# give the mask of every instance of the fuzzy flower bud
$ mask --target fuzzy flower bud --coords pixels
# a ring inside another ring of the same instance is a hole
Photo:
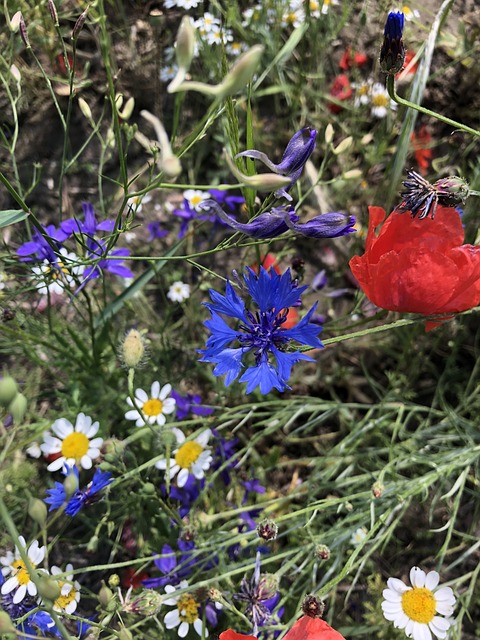
[[[259,537],[266,541],[275,540],[277,536],[278,532],[278,526],[272,519],[265,519],[257,525],[256,530]]]
[[[145,616],[154,616],[160,611],[162,604],[162,595],[153,589],[145,589],[131,602],[130,609],[132,613],[136,613]]]
[[[222,83],[219,86],[218,97],[224,97],[233,95],[242,89],[245,85],[249,83],[259,64],[264,47],[260,45],[255,45],[241,56],[237,60],[225,77]]]
[[[323,544],[318,544],[315,550],[315,554],[318,559],[325,561],[330,559],[331,553],[331,552],[328,546]]]
[[[14,379],[9,376],[4,376],[0,381],[0,405],[7,407],[14,399],[18,392],[18,388],[16,383]]]
[[[403,67],[406,54],[402,38],[404,23],[404,14],[401,12],[390,12],[387,18],[384,31],[384,38],[380,54],[380,67],[385,73],[394,75],[400,71]]]
[[[122,359],[126,367],[131,368],[136,368],[140,364],[145,353],[145,348],[144,341],[139,331],[135,329],[131,329],[126,335],[121,347],[121,353]]]
[[[18,393],[8,407],[8,411],[12,416],[13,419],[16,424],[20,423],[23,419],[27,409],[27,399],[22,393]]]
[[[103,609],[107,609],[108,605],[113,601],[115,597],[113,593],[109,587],[103,582],[98,594],[98,598],[99,602]]]
[[[384,484],[378,481],[372,485],[372,494],[374,498],[379,498],[382,496],[384,489]]]
[[[455,207],[464,204],[470,193],[468,185],[462,178],[455,176],[451,176],[437,180],[433,185],[438,197],[438,203],[446,207]]]
[[[302,606],[302,610],[305,615],[312,618],[321,618],[324,612],[325,606],[322,600],[311,594],[308,594],[304,599]]]
[[[30,498],[29,502],[28,513],[31,518],[41,527],[44,525],[47,517],[47,509],[46,505],[43,501],[36,498]]]

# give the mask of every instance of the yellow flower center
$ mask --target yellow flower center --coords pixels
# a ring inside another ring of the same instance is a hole
[[[428,588],[414,588],[402,594],[402,608],[404,612],[411,620],[424,624],[431,622],[435,615],[436,611],[436,602],[433,594]]]
[[[175,455],[175,462],[182,468],[190,469],[191,465],[196,462],[200,455],[203,451],[203,447],[195,441],[189,441],[182,445],[179,449]]]
[[[150,398],[143,404],[142,411],[147,416],[151,417],[160,415],[162,412],[163,405],[162,401],[156,398]]]
[[[199,604],[191,594],[183,594],[177,602],[177,606],[181,622],[186,622],[189,624],[191,624],[197,620],[199,616],[198,614]]]
[[[30,576],[27,570],[23,561],[21,560],[15,560],[11,565],[12,569],[13,569],[12,573],[17,579],[19,585],[27,585],[30,580]],[[37,565],[33,565],[34,567]]]
[[[75,600],[76,593],[76,589],[72,586],[70,590],[67,595],[61,595],[56,599],[54,604],[60,609],[65,610],[70,603]],[[61,590],[66,583],[59,580],[58,585]]]
[[[295,12],[291,12],[285,15],[285,22],[289,24],[293,24],[296,20],[297,19],[297,15]]]
[[[363,96],[364,96],[368,95],[370,88],[371,87],[367,84],[363,84],[358,87],[358,95]]]
[[[389,98],[387,95],[383,94],[374,94],[372,97],[372,104],[376,107],[387,107],[389,103]]]
[[[194,207],[200,204],[203,200],[203,196],[199,194],[196,194],[192,196],[190,200],[190,204]],[[221,32],[217,31],[213,33],[214,37],[220,37],[220,33]]]
[[[311,11],[315,11],[319,9],[319,2],[315,0],[310,0],[309,6]]]
[[[89,447],[89,438],[83,433],[73,432],[64,438],[61,448],[62,455],[68,458],[72,458],[79,461],[83,456],[87,454]]]
[[[323,5],[324,6],[330,6],[331,4],[331,0],[324,0]]]

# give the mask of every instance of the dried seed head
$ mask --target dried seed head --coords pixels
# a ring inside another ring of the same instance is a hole
[[[302,606],[302,610],[305,615],[312,618],[322,618],[325,607],[323,601],[312,594],[308,594],[304,599]]]
[[[265,519],[257,525],[256,529],[258,536],[264,540],[268,541],[275,540],[277,536],[278,532],[278,526],[272,519]]]

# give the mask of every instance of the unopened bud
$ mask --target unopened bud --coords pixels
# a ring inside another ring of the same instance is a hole
[[[48,8],[53,21],[55,26],[59,26],[58,17],[58,15],[55,4],[53,0],[48,0]]]
[[[383,483],[376,481],[372,486],[372,493],[374,497],[375,498],[379,498],[383,495],[384,487]]]
[[[162,604],[162,595],[153,589],[145,589],[135,598],[131,604],[131,608],[132,612],[147,616],[154,616],[160,611]]]
[[[145,353],[145,348],[144,341],[139,331],[135,329],[131,329],[126,335],[121,348],[122,359],[126,367],[131,368],[135,368],[140,364]]]
[[[92,113],[90,108],[87,102],[81,97],[79,97],[78,100],[79,107],[82,113],[88,120],[92,120]]]
[[[120,578],[118,574],[111,574],[108,580],[108,584],[110,588],[117,588],[120,584]]]
[[[119,115],[122,120],[127,121],[131,116],[133,112],[135,101],[133,97],[130,97],[126,102],[124,107],[122,111],[120,112],[119,110]]]
[[[278,532],[278,526],[273,520],[269,519],[265,519],[257,525],[256,530],[259,537],[266,541],[275,540],[277,536]]]
[[[7,411],[11,414],[13,419],[16,424],[20,423],[23,419],[27,409],[27,399],[22,393],[18,393],[13,400],[9,405]]]
[[[342,175],[342,178],[346,180],[351,180],[360,178],[363,174],[363,172],[359,169],[353,169],[346,172]]]
[[[251,176],[249,176],[240,171],[232,159],[226,153],[226,161],[231,171],[238,181],[245,184],[247,186],[259,191],[272,191],[289,186],[291,182],[291,178],[273,173],[258,174]]]
[[[16,638],[16,630],[9,615],[4,611],[0,609],[0,637],[5,638],[10,638],[10,634],[12,634],[12,638]]]
[[[329,123],[326,128],[325,131],[325,142],[328,146],[332,141],[334,136],[334,129],[331,123]]]
[[[19,26],[20,34],[22,39],[24,43],[27,48],[31,48],[31,46],[29,42],[26,24],[22,15],[20,15]]]
[[[235,94],[248,84],[257,69],[264,49],[262,45],[256,45],[239,57],[225,77],[222,83],[218,87],[217,97],[225,97]]]
[[[262,574],[259,581],[259,587],[264,594],[267,599],[274,597],[278,590],[279,586],[279,578],[274,574],[267,573],[269,574]]]
[[[40,575],[37,583],[38,593],[42,599],[45,599],[53,602],[59,598],[61,594],[61,588],[58,582],[49,576],[44,575]]]
[[[390,12],[387,18],[384,31],[384,38],[380,54],[380,67],[385,73],[393,75],[399,72],[403,67],[406,54],[402,38],[403,34],[404,20],[404,14],[401,12]]]
[[[125,627],[122,627],[119,632],[118,635],[119,640],[133,640],[133,636],[130,630]]]
[[[22,15],[21,11],[17,11],[13,16],[11,20],[10,21],[10,30],[14,33],[15,33],[19,30],[20,24],[21,18],[22,20]]]
[[[47,508],[45,503],[41,500],[37,498],[31,498],[29,502],[28,512],[30,517],[41,527],[43,527],[45,523],[47,516]]]
[[[14,379],[10,376],[4,376],[0,381],[0,405],[7,407],[14,399],[18,392],[18,388],[16,383]]]
[[[96,552],[98,548],[99,540],[98,536],[96,535],[95,535],[90,538],[86,548],[88,552]]]
[[[457,176],[451,176],[437,180],[433,185],[438,197],[438,203],[443,206],[448,207],[455,207],[464,204],[468,197],[470,192],[468,185],[465,180]]]
[[[302,610],[305,615],[312,618],[321,618],[324,612],[325,606],[322,600],[311,594],[305,597],[302,606]]]
[[[10,72],[12,76],[19,85],[21,81],[21,76],[20,72],[18,68],[15,64],[12,64],[10,68]]]
[[[160,168],[162,169],[168,179],[172,179],[178,176],[182,171],[182,167],[179,158],[172,154],[170,155],[162,157],[159,163]]]
[[[77,19],[75,23],[72,32],[72,36],[71,34],[72,39],[76,39],[78,35],[82,29],[87,17],[88,7],[87,8],[87,9],[83,11]]]
[[[333,149],[333,153],[336,155],[340,155],[346,151],[352,146],[353,142],[353,138],[350,136],[341,141],[337,147]]]
[[[325,561],[330,559],[331,553],[331,552],[328,546],[323,544],[319,544],[315,549],[315,554],[318,559]]]
[[[195,30],[192,19],[188,16],[185,15],[180,24],[175,43],[175,51],[177,63],[179,67],[188,70],[194,55],[195,43]]]
[[[105,582],[102,581],[102,586],[99,591],[98,598],[99,602],[103,609],[106,609],[110,602],[114,599],[114,595],[110,588],[106,586]]]
[[[214,602],[221,602],[224,600],[222,592],[219,589],[212,587],[208,589],[208,598]]]
[[[63,485],[65,492],[67,498],[71,497],[78,489],[78,477],[74,470],[71,469],[65,479]]]

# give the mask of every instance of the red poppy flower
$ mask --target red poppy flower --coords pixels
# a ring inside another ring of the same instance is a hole
[[[284,640],[346,640],[343,636],[332,628],[323,620],[319,618],[314,618],[307,616],[302,616],[284,636]],[[219,640],[256,640],[256,637],[239,634],[230,629],[220,634]]]
[[[135,589],[142,587],[142,581],[150,577],[148,573],[144,571],[138,571],[133,568],[127,568],[122,577],[122,585],[125,589],[131,587]]]
[[[434,218],[419,219],[410,217],[409,212],[402,213],[394,212],[387,219],[377,236],[375,231],[385,218],[385,211],[379,207],[369,207],[369,225],[365,253],[361,256],[354,256],[350,262],[350,267],[360,286],[370,300],[376,305],[387,310],[416,313],[424,315],[451,314],[469,309],[480,304],[480,246],[463,245],[464,233],[460,216],[457,210],[438,205]],[[427,331],[438,325],[437,321],[426,323]]]
[[[329,91],[329,95],[339,101],[345,101],[352,97],[353,91],[348,76],[344,74],[339,74],[334,80]],[[342,106],[331,102],[327,102],[328,109],[333,113],[339,113],[343,108]]]
[[[366,54],[360,53],[353,51],[349,46],[343,54],[339,64],[340,69],[346,71],[353,67],[360,67],[364,65],[368,62],[368,57]]]
[[[426,126],[423,125],[419,128],[418,133],[412,131],[411,138],[412,147],[415,157],[421,176],[425,176],[428,172],[433,153],[430,145],[432,140],[432,138]]]

